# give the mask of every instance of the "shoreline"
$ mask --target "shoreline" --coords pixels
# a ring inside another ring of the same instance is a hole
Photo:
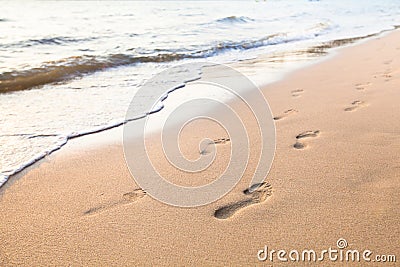
[[[297,66],[285,71],[282,75],[271,81],[258,84],[259,88],[263,88],[278,83],[294,73],[304,70],[314,65],[319,64],[332,58],[343,49],[364,43],[374,39],[382,37],[395,31],[400,27],[395,25],[393,29],[382,30],[382,31],[364,36],[357,37],[353,37],[321,43],[320,45],[309,47],[308,50],[320,50],[322,51],[316,52],[317,56],[313,55],[311,59],[299,62]],[[65,140],[60,144],[23,164],[16,170],[12,174],[4,176],[4,181],[0,183],[0,195],[3,190],[1,189],[4,187],[15,177],[19,176],[19,174],[29,168],[33,167],[41,161],[46,159],[50,155],[64,148],[70,141],[75,139],[94,135],[118,128],[122,127],[126,124],[126,120],[112,124],[107,124],[107,125],[77,133],[73,133],[65,136]],[[241,61],[227,64],[235,68],[237,64],[241,63]],[[150,116],[154,113],[160,112],[163,108],[161,108],[145,116]],[[183,88],[176,88],[167,93],[168,96],[175,91]],[[253,60],[262,61],[263,55]],[[184,82],[185,87],[193,81]],[[165,98],[159,101],[164,106],[163,102],[167,99]],[[252,59],[248,59],[244,61],[252,62]],[[207,112],[212,113],[212,109]],[[337,42],[339,44],[332,44]]]
[[[399,99],[398,85],[400,64],[399,59],[400,48],[396,45],[400,32],[397,30],[352,46],[346,46],[330,58],[290,73],[284,79],[262,88],[276,118],[277,140],[276,157],[267,180],[273,187],[266,187],[256,196],[243,196],[254,164],[250,163],[243,180],[227,196],[207,206],[190,209],[173,208],[153,200],[133,184],[123,158],[119,141],[105,142],[103,147],[97,146],[96,141],[81,150],[85,137],[72,140],[66,146],[11,178],[1,189],[0,225],[1,229],[0,263],[31,265],[36,263],[85,265],[108,264],[189,264],[222,265],[227,261],[237,264],[257,264],[257,251],[267,245],[277,249],[304,248],[311,246],[318,250],[334,245],[337,239],[346,238],[351,245],[360,248],[367,247],[380,253],[399,253],[396,242],[399,231],[398,165],[396,158],[400,142],[399,127],[396,123],[396,104]],[[185,134],[183,150],[194,157],[193,146],[198,138],[204,134],[216,139],[225,137],[221,130],[211,125],[201,124]],[[257,152],[257,133],[252,132],[250,138],[254,141],[250,149]],[[222,153],[221,163],[226,162],[227,145],[219,145]],[[173,170],[160,163],[167,174],[176,174]],[[175,176],[177,183],[187,183],[185,177]],[[201,177],[193,177],[193,184],[199,183]],[[97,134],[110,136],[110,130]],[[221,168],[215,167],[209,174],[217,172]],[[45,254],[50,248],[52,255]],[[154,152],[159,150],[155,143]]]

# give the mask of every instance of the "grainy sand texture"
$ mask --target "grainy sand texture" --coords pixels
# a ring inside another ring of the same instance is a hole
[[[68,145],[14,177],[1,189],[0,208],[0,266],[70,266],[185,265],[220,266],[227,265],[304,266],[344,266],[343,262],[326,260],[315,263],[268,261],[260,262],[256,254],[266,246],[273,250],[312,249],[316,251],[337,247],[337,239],[345,238],[349,249],[372,250],[372,256],[379,254],[397,255],[400,261],[399,237],[400,230],[400,31],[396,31],[339,50],[328,59],[290,74],[283,80],[265,87],[263,91],[274,115],[277,141],[275,158],[266,182],[249,189],[249,182],[257,163],[256,156],[260,149],[260,137],[257,131],[249,131],[251,154],[243,178],[231,192],[216,202],[196,208],[182,208],[170,206],[153,199],[134,182],[125,163],[121,138],[121,128],[72,140]],[[198,141],[205,137],[215,140],[218,155],[214,164],[204,173],[184,174],[169,166],[159,149],[158,138],[151,139],[149,151],[153,154],[154,164],[171,177],[172,182],[184,185],[200,185],[210,181],[223,171],[230,154],[231,141],[222,128],[208,121],[200,121],[182,133],[180,143],[183,153],[189,158],[199,157]],[[355,266],[377,266],[373,263],[351,263]],[[255,122],[250,118],[245,122],[250,126]],[[378,266],[397,266],[394,262]],[[243,104],[233,103],[240,109]],[[243,108],[242,116],[249,113]]]

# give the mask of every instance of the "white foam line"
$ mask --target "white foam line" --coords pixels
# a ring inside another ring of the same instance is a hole
[[[10,177],[17,174],[23,170],[41,160],[52,153],[60,149],[67,144],[69,140],[87,135],[101,132],[115,128],[123,125],[131,121],[141,119],[146,117],[154,113],[161,111],[164,107],[163,102],[167,99],[169,94],[173,92],[186,86],[186,82],[187,83],[197,80],[201,78],[201,72],[199,72],[199,76],[191,78],[186,80],[182,83],[174,86],[163,95],[155,106],[155,108],[151,111],[133,118],[129,118],[122,121],[107,125],[103,126],[96,127],[86,131],[78,132],[73,132],[68,135],[46,134],[19,134],[7,135],[10,136],[28,136],[28,138],[39,137],[39,136],[46,137],[53,137],[58,136],[63,137],[61,141],[57,143],[54,147],[39,154],[34,157],[26,162],[22,164],[17,168],[6,174],[0,172],[0,189],[10,178]]]

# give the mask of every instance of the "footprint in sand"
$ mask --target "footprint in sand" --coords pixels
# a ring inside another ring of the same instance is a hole
[[[367,82],[365,83],[359,83],[355,84],[356,91],[357,90],[362,91],[364,90],[372,84],[371,82]]]
[[[84,215],[95,215],[107,210],[117,207],[117,206],[129,204],[135,202],[140,199],[144,197],[147,193],[141,189],[136,189],[132,191],[124,194],[123,194],[121,200],[104,205],[91,208],[84,212]]]
[[[214,216],[218,219],[227,219],[231,217],[236,213],[244,208],[248,207],[252,205],[264,202],[272,193],[271,184],[265,183],[261,183],[255,184],[243,191],[243,193],[246,197],[246,198],[237,202],[229,204],[225,206],[219,208],[214,212]]]
[[[301,94],[305,91],[302,89],[297,89],[292,91],[291,90],[291,94],[293,97],[297,97],[301,96]]]
[[[296,142],[293,146],[294,148],[299,149],[303,149],[307,147],[307,144],[303,142],[300,142],[300,140],[308,138],[314,138],[318,136],[319,136],[320,132],[321,131],[317,130],[315,131],[306,131],[301,133],[296,136],[297,141]]]
[[[384,72],[376,73],[375,74],[373,77],[376,78],[378,78],[378,76],[385,79],[383,80],[387,82],[390,81],[391,81],[391,78],[396,75],[399,71],[399,70],[386,69]]]
[[[273,119],[276,120],[281,120],[287,117],[288,116],[298,113],[298,111],[294,109],[290,109],[285,111],[284,112],[282,115],[274,117]]]
[[[205,155],[209,153],[209,151],[207,151],[208,146],[213,144],[218,145],[225,144],[229,142],[230,142],[230,138],[218,138],[207,144],[205,148],[200,150],[199,152],[201,155]]]
[[[400,69],[395,70],[389,69],[387,70],[383,73],[382,77],[385,78],[386,83],[387,82],[392,80],[391,78],[397,77],[400,72]]]
[[[344,109],[344,111],[349,112],[354,111],[359,108],[361,107],[366,106],[365,102],[358,100],[351,102],[351,106],[348,107]]]
[[[387,82],[391,81],[392,76],[393,78],[392,73],[386,73],[381,76],[383,77],[385,82]]]

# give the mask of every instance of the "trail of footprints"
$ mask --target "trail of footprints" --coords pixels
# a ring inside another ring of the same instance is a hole
[[[222,220],[230,218],[243,209],[252,205],[264,202],[272,193],[271,185],[268,183],[260,183],[252,186],[243,191],[244,198],[241,200],[219,208],[214,213],[214,217]],[[129,204],[137,201],[145,196],[146,192],[141,189],[136,189],[136,190],[123,194],[121,200],[105,205],[91,208],[84,212],[84,215],[95,215],[107,210],[123,205]],[[314,130],[312,131],[306,131],[301,133],[296,136],[296,143],[292,146],[296,149],[305,149],[308,145],[306,140],[318,137],[320,134],[320,130]],[[344,111],[349,112],[355,111],[360,108],[368,105],[365,102],[360,100],[355,100],[348,107],[344,108]],[[296,114],[298,111],[294,109],[288,109],[280,115],[272,118],[277,121],[284,119],[289,116]],[[372,85],[371,81],[366,83],[359,83],[355,84],[355,89],[361,91],[362,91]],[[225,144],[231,141],[229,138],[220,138],[214,140],[209,145],[213,144],[218,145]],[[305,92],[302,88],[291,91],[292,97],[299,97]],[[391,73],[385,73],[384,77],[388,78],[392,77]],[[200,154],[207,153],[206,149],[200,151]]]
[[[110,203],[109,204],[95,207],[89,209],[84,212],[84,215],[89,216],[96,215],[104,211],[106,211],[119,206],[129,204],[137,201],[142,198],[146,195],[145,191],[141,189],[136,189],[132,191],[124,194],[123,194],[121,199],[117,201]]]
[[[257,184],[243,191],[243,194],[247,196],[247,197],[237,202],[229,204],[225,206],[219,208],[214,212],[214,216],[219,219],[227,219],[231,217],[241,210],[247,207],[255,204],[264,202],[272,194],[271,185],[267,183],[263,183],[261,184]],[[312,131],[306,131],[301,133],[296,136],[296,143],[292,146],[296,149],[303,149],[308,146],[305,140],[316,138],[320,135],[320,130],[314,130]],[[367,106],[366,102],[359,100],[355,100],[347,107],[343,110],[348,112],[357,110],[359,108]],[[281,115],[272,118],[277,121],[285,118],[291,115],[298,113],[298,111],[294,109],[288,109]],[[355,84],[355,89],[361,91],[365,90],[372,85],[371,81],[366,83],[361,83]],[[304,90],[300,89],[292,90],[290,94],[294,97],[298,97],[303,94]],[[388,78],[392,77],[390,73],[386,73],[382,76]]]
[[[244,198],[237,202],[231,203],[225,206],[218,208],[214,213],[214,217],[221,220],[228,219],[243,209],[252,205],[261,203],[265,201],[272,193],[271,184],[263,182],[265,183],[260,183],[253,185],[249,188],[245,189],[243,192]]]

